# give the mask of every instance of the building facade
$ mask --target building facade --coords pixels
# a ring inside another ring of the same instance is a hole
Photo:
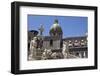
[[[71,37],[63,38],[63,31],[60,25],[59,24],[58,20],[56,19],[51,27],[49,31],[49,36],[43,36],[43,31],[44,29],[42,25],[40,29],[39,27],[40,35],[36,35],[36,31],[34,34],[31,34],[31,38],[33,37],[37,37],[37,45],[38,43],[37,48],[37,55],[35,55],[35,58],[38,58],[40,60],[43,54],[44,54],[44,58],[46,58],[45,55],[45,53],[48,52],[44,50],[49,50],[51,51],[50,56],[50,57],[46,59],[56,59],[64,58],[64,53],[63,55],[64,48],[64,42],[66,46],[65,49],[66,47],[65,51],[67,50],[67,52],[64,52],[67,56],[66,58],[88,58],[88,54],[87,35],[76,37]],[[29,42],[31,42],[30,40]]]
[[[87,36],[82,36],[78,37],[71,37],[63,39],[63,41],[67,42],[68,44],[70,54],[74,55],[80,58],[87,58],[88,56],[88,49],[87,45],[88,47],[87,40]]]

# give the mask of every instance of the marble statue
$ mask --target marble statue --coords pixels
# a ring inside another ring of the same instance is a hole
[[[37,47],[37,37],[35,37],[31,40],[30,45],[30,51],[29,60],[34,59],[35,59]]]

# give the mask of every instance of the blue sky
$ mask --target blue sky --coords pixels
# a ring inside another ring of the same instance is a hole
[[[87,31],[88,27],[87,29],[88,25],[88,18],[86,17],[70,16],[54,16],[40,15],[28,15],[28,30],[38,30],[38,29],[42,23],[44,27],[44,30],[43,35],[44,35],[48,36],[49,34],[50,27],[53,25],[55,19],[58,19],[58,21],[63,31],[63,37],[67,37],[80,36],[84,36]]]

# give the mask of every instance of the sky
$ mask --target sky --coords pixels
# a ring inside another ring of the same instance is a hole
[[[71,37],[80,36],[84,36],[85,34],[88,30],[87,31],[88,27],[87,29],[88,25],[88,18],[86,17],[72,16],[54,16],[40,15],[28,15],[28,30],[35,30],[40,31],[38,29],[40,28],[41,24],[43,25],[44,29],[43,35],[45,36],[49,36],[49,31],[55,20],[56,19],[58,19],[58,22],[62,29],[63,33],[63,37]]]

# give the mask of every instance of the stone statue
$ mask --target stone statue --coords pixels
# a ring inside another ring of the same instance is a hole
[[[30,45],[30,51],[29,60],[35,59],[37,47],[37,37],[35,37],[31,40]]]
[[[44,60],[51,59],[51,55],[52,53],[51,49],[45,49],[42,55],[42,58],[40,58]]]
[[[41,25],[39,29],[38,29],[40,32],[40,36],[44,35],[43,34],[44,28],[42,24]]]
[[[63,45],[62,53],[65,59],[66,58],[68,57],[68,43],[66,42],[64,42]]]

